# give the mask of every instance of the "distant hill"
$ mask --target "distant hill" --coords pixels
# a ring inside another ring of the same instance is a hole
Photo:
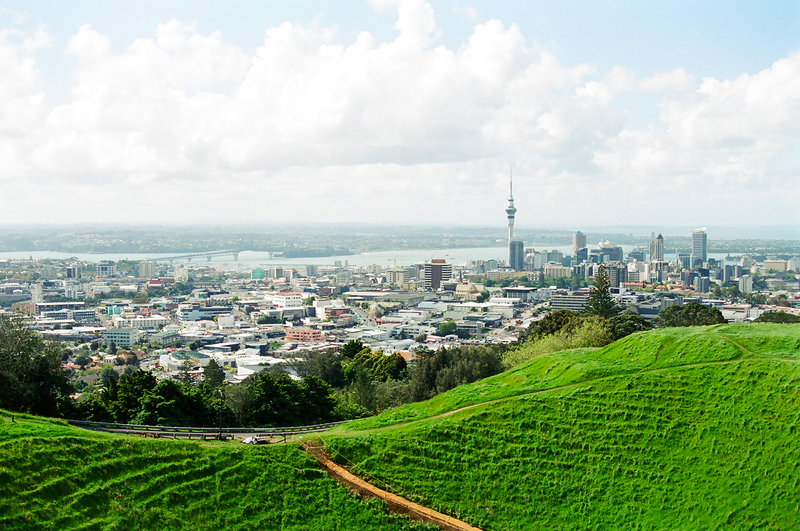
[[[800,518],[798,470],[800,463],[800,325],[750,325],[658,330],[635,334],[602,349],[563,352],[542,356],[517,369],[454,390],[423,403],[404,406],[375,417],[347,425],[323,437],[335,459],[389,489],[486,530],[566,529],[796,529]]]

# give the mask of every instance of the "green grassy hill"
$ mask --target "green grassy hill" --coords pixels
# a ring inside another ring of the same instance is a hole
[[[666,329],[633,335],[602,349],[560,352],[538,358],[516,369],[452,391],[421,404],[412,404],[338,429],[322,437],[338,461],[375,480],[377,484],[484,529],[797,529],[800,515],[800,325],[723,325],[688,329]]]
[[[634,335],[601,349],[584,349],[544,355],[505,373],[451,391],[424,403],[411,404],[338,428],[320,436],[336,459],[384,488],[487,530],[556,529],[797,529],[800,510],[800,325],[755,324],[660,330]],[[149,440],[89,432],[46,419],[19,416],[13,425],[8,414],[0,412],[0,529],[301,529],[330,530],[409,529],[408,521],[388,514],[381,502],[361,502],[320,472],[315,462],[292,445],[249,447],[237,444]]]
[[[387,513],[384,505],[377,502],[362,502],[321,472],[315,461],[291,445],[249,447],[236,443],[209,443],[156,440],[97,433],[71,427],[59,421],[17,415],[13,424],[9,413],[0,412],[0,530],[76,529],[131,530],[221,529],[264,530],[409,530],[408,520]]]

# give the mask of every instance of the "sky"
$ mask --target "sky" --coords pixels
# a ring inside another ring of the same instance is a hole
[[[349,223],[504,226],[509,173],[513,171],[517,227],[585,229],[598,226],[762,226],[800,227],[800,1],[475,1],[373,0],[332,2],[88,1],[6,0],[0,8],[0,224],[128,223],[132,224]]]

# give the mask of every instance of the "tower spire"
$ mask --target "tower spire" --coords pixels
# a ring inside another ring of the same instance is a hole
[[[508,205],[506,209],[508,220],[508,226],[509,230],[508,234],[509,246],[513,238],[513,230],[515,218],[516,209],[514,205],[513,194],[513,176],[512,171],[510,168],[509,187],[509,200]]]
[[[509,192],[509,201],[513,203],[513,168],[510,168]]]

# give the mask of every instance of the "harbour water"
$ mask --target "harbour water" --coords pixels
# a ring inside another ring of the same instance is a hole
[[[196,257],[190,263],[201,265],[205,264],[243,269],[258,267],[282,266],[286,267],[312,265],[325,266],[332,266],[337,262],[361,267],[375,264],[383,266],[408,266],[429,261],[434,258],[444,259],[449,263],[459,265],[471,260],[508,260],[508,247],[492,247],[382,251],[340,256],[299,258],[270,257],[269,252],[241,251],[238,255],[238,260],[234,261],[232,255],[213,256],[209,262],[205,257]],[[132,260],[141,260],[164,261],[184,253],[68,253],[48,251],[37,251],[33,252],[0,252],[0,259],[22,260],[31,258],[36,260],[45,259],[66,260],[73,259],[85,262]],[[572,245],[536,247],[538,251],[558,250],[565,255],[572,255]],[[709,258],[723,260],[728,256],[724,253],[709,253]],[[635,246],[621,245],[626,256]],[[665,260],[674,260],[674,253],[665,252]],[[171,260],[173,264],[188,263],[186,259]]]

